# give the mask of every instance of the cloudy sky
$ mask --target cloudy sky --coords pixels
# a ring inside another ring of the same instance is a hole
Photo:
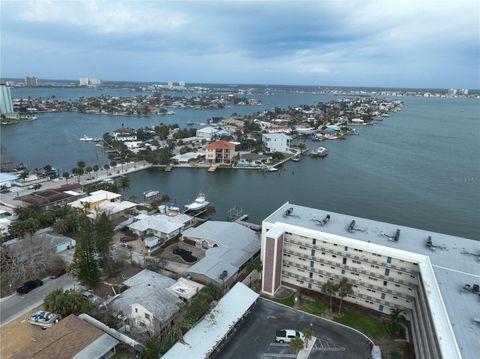
[[[1,0],[1,77],[23,77],[28,74],[47,79],[75,79],[86,76],[109,80],[156,81],[183,80],[189,82],[364,86],[419,87],[456,87],[479,88],[480,18],[480,0],[459,1],[360,0],[324,1],[192,1],[188,2],[71,0]]]

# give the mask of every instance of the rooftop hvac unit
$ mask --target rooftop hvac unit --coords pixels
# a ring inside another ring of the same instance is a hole
[[[393,239],[396,243],[399,239],[400,235],[400,231],[401,230],[397,229],[395,234],[393,238]]]
[[[291,207],[289,208],[284,212],[284,216],[287,217],[291,215],[293,211],[293,208]]]
[[[219,276],[221,280],[223,280],[227,277],[228,273],[225,269],[220,275],[221,276]]]
[[[355,220],[352,220],[348,226],[347,228],[348,232],[352,233],[355,232],[355,228],[356,222]]]

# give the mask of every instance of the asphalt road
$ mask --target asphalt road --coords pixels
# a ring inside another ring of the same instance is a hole
[[[371,358],[371,344],[364,336],[351,329],[323,319],[303,313],[264,299],[260,298],[250,314],[244,320],[221,349],[216,358],[263,359],[286,358],[295,358],[295,352],[286,344],[275,343],[275,331],[283,329],[291,329],[302,331],[306,328],[311,327],[317,340],[308,359],[327,358],[335,358],[362,359]]]
[[[2,326],[13,320],[19,316],[33,309],[42,303],[45,296],[53,290],[59,288],[68,289],[78,285],[78,282],[73,277],[67,274],[55,279],[45,279],[43,286],[36,288],[27,294],[25,295],[14,294],[8,297],[1,299],[0,304],[0,326]]]

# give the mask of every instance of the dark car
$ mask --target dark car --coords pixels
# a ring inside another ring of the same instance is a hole
[[[138,235],[134,234],[132,235],[130,235],[121,237],[120,241],[123,243],[128,242],[134,241],[138,239],[139,238]]]
[[[65,274],[66,274],[66,267],[64,267],[52,273],[50,276],[51,279],[55,279]]]
[[[26,294],[30,292],[32,290],[38,287],[43,285],[43,281],[39,279],[35,279],[37,280],[33,280],[25,282],[21,287],[17,288],[16,292],[19,294]]]

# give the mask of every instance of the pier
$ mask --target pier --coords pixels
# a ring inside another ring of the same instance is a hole
[[[234,222],[242,225],[248,228],[257,232],[260,232],[262,227],[260,226],[262,225],[251,223],[246,221],[248,218],[248,214],[244,214],[236,220]]]

